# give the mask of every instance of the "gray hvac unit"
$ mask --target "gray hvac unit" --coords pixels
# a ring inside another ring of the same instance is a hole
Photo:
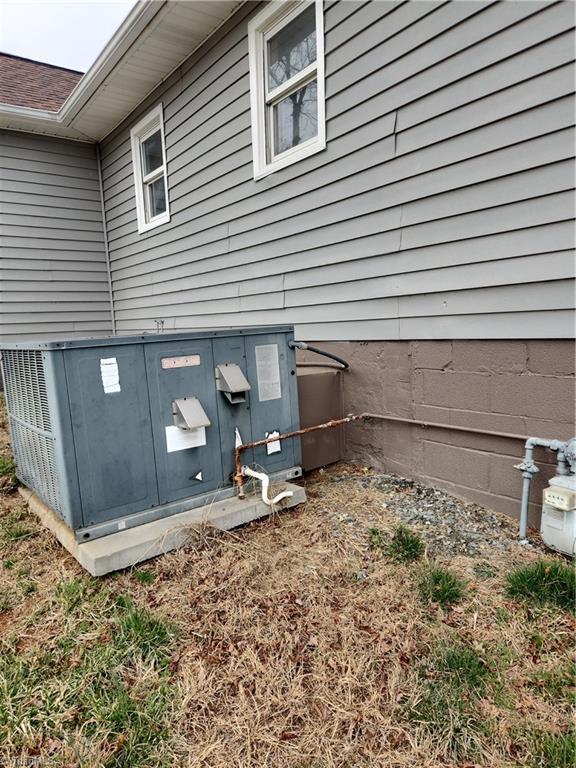
[[[265,438],[270,434],[299,428],[295,353],[288,343],[294,339],[292,326],[189,333],[34,342],[0,343],[10,429],[19,479],[42,499],[75,533],[78,541],[88,540],[187,510],[233,494],[234,453],[235,445]],[[242,463],[260,467],[273,478],[284,480],[300,476],[300,445],[296,439],[261,446],[243,454]]]

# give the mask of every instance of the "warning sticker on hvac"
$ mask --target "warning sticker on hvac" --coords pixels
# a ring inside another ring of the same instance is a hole
[[[273,400],[282,398],[281,391],[280,372],[278,350],[277,344],[255,346],[256,367],[258,387],[258,394],[260,402]]]
[[[112,358],[104,358],[100,359],[100,366],[101,378],[104,391],[107,394],[121,391],[117,359],[114,357]]]

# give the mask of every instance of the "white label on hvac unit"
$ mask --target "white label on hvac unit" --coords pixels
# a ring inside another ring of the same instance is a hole
[[[258,386],[258,395],[261,402],[268,401],[281,398],[281,388],[278,349],[278,344],[268,344],[255,347],[256,366]]]
[[[119,372],[117,360],[114,356],[113,358],[108,358],[100,359],[100,366],[101,378],[105,394],[119,392],[121,391],[119,379]]]
[[[169,453],[184,450],[191,448],[200,447],[206,445],[206,432],[205,427],[200,427],[195,429],[187,430],[182,429],[176,426],[165,426],[167,452]]]
[[[266,444],[267,455],[271,455],[276,453],[281,452],[281,446],[280,439]],[[265,434],[266,439],[279,437],[280,433],[276,430]]]

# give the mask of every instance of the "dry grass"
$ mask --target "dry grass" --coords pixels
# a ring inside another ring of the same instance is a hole
[[[225,535],[206,532],[193,546],[100,581],[91,579],[23,509],[17,494],[0,499],[0,641],[4,665],[0,664],[0,765],[12,766],[23,757],[41,756],[48,765],[108,768],[196,767],[209,768],[422,768],[467,766],[569,768],[573,754],[569,739],[572,699],[573,620],[570,614],[553,607],[531,608],[506,596],[505,574],[514,566],[533,562],[538,555],[521,550],[479,561],[462,557],[443,563],[467,584],[461,603],[447,608],[422,602],[416,587],[423,563],[397,563],[369,547],[368,527],[391,532],[396,523],[382,506],[383,493],[353,484],[330,483],[330,473],[308,479],[309,502],[302,508]],[[334,529],[332,513],[341,510],[368,525]],[[15,525],[27,532],[14,538]]]

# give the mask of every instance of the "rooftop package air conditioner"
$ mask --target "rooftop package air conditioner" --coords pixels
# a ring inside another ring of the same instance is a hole
[[[0,343],[10,429],[19,479],[61,518],[80,543],[128,529],[233,495],[234,453],[235,445],[263,439],[269,434],[290,432],[299,428],[295,353],[288,345],[293,338],[293,327],[285,326],[139,336],[10,343]],[[265,445],[244,452],[242,462],[263,470],[273,479],[284,480],[300,476],[300,441],[291,438],[272,451]]]

